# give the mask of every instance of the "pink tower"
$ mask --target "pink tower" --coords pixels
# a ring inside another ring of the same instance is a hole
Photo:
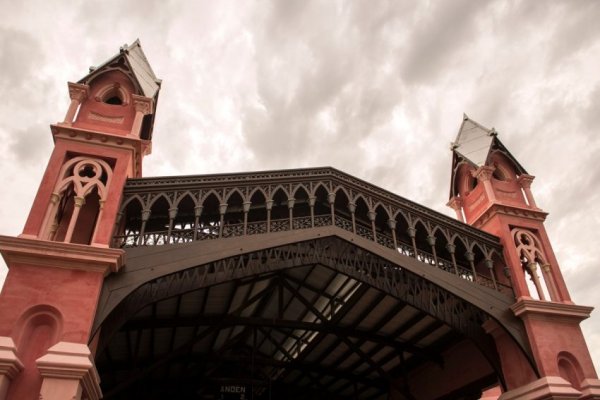
[[[139,42],[135,41],[99,67],[90,68],[90,73],[78,82],[68,84],[70,103],[64,121],[50,126],[55,146],[23,231],[19,238],[0,236],[0,250],[7,263],[9,271],[0,299],[0,399],[99,399],[101,394],[93,358],[94,342],[88,347],[91,327],[104,277],[120,268],[123,258],[123,250],[109,248],[126,179],[141,176],[142,158],[150,153],[154,114],[161,82],[153,73]]]
[[[523,321],[540,378],[534,374],[524,358],[515,351],[503,332],[490,322],[485,329],[494,337],[508,388],[500,399],[600,399],[600,384],[579,325],[581,321],[589,317],[593,308],[577,305],[572,302],[544,226],[547,214],[536,205],[531,189],[533,178],[498,139],[496,130],[485,128],[465,115],[456,140],[452,145],[453,157],[449,206],[455,210],[459,220],[500,237],[508,267],[503,271],[494,271],[500,280],[511,280],[517,300],[511,308],[513,313]]]

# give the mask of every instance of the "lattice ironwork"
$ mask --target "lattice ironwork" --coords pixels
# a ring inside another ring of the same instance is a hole
[[[151,246],[300,230],[333,225],[367,239],[472,282],[512,295],[510,280],[504,273],[505,267],[498,238],[466,225],[336,170],[331,168],[187,177],[151,178],[128,180],[119,221],[113,243],[115,247]]]
[[[304,265],[322,265],[369,285],[397,298],[429,314],[469,337],[481,340],[482,331],[481,324],[488,318],[488,314],[464,299],[437,285],[368,251],[335,237],[326,237],[257,251],[219,259],[209,263],[181,270],[146,282],[118,304],[106,321],[102,321],[103,335],[110,337],[110,332],[116,330],[132,315],[142,308],[157,301],[201,288],[212,286],[228,281],[244,279]],[[510,305],[510,299],[506,298],[503,303],[491,308],[503,309]]]

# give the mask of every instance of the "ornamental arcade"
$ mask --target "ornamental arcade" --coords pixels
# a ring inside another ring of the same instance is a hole
[[[579,325],[593,308],[573,304],[544,227],[547,214],[536,204],[531,188],[533,179],[491,130],[465,116],[453,145],[449,206],[456,211],[456,220],[331,167],[191,176],[142,177],[142,160],[152,149],[153,126],[161,84],[149,64],[138,40],[67,87],[70,99],[64,120],[50,126],[55,145],[21,236],[0,236],[0,250],[10,270],[0,296],[0,400],[127,399],[498,399],[600,399],[600,384]]]

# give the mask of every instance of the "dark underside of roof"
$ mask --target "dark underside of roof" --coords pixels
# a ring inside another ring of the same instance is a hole
[[[442,322],[393,297],[343,274],[318,264],[258,275],[192,291],[151,304],[135,314],[110,340],[96,357],[105,399],[336,399],[387,399],[390,386],[410,399],[410,383],[407,378],[411,372],[427,363],[443,364],[442,352],[465,338]],[[449,397],[460,399],[478,398],[479,390],[465,388]],[[487,376],[485,384],[493,383],[495,377]],[[222,393],[223,390],[246,393]]]

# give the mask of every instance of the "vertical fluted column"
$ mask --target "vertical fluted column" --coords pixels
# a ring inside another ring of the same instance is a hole
[[[452,243],[447,243],[446,245],[446,249],[447,249],[451,256],[451,260],[453,264],[454,269],[457,276],[459,275],[458,266],[457,266],[455,253],[456,247],[457,246]]]
[[[153,99],[142,96],[132,95],[133,103],[135,110],[135,114],[134,121],[132,127],[131,134],[139,138],[142,125],[143,117],[153,112]]]
[[[271,199],[266,201],[267,217],[267,233],[270,232],[271,213],[272,207],[274,203],[274,200]]]
[[[377,242],[376,226],[375,225],[376,215],[375,211],[370,210],[367,214],[369,219],[371,223],[372,232],[373,236],[373,241]]]
[[[314,227],[314,208],[316,201],[316,196],[311,196],[309,197],[309,201],[311,220],[311,227]]]
[[[348,202],[348,207],[351,214],[352,228],[353,233],[356,233],[356,222],[355,218],[356,204],[352,202],[350,202],[349,204]]]
[[[100,223],[99,225],[98,221],[102,221],[102,219],[104,211],[104,205],[106,202],[106,200],[101,199],[97,202],[99,202],[99,207],[98,214],[96,220],[96,225],[95,225],[90,244],[94,245],[96,243],[95,239],[99,228],[100,228]]]
[[[489,201],[492,202],[496,200],[495,194],[493,188],[491,184],[491,178],[495,169],[494,167],[490,166],[484,166],[479,167],[476,171],[472,171],[472,176],[476,178],[479,181],[483,183],[485,191]]]
[[[243,203],[243,211],[244,215],[243,228],[243,235],[246,235],[247,233],[248,218],[248,214],[250,209],[251,203],[250,201],[246,201],[244,202]]]
[[[531,279],[538,293],[539,299],[542,300],[546,300],[544,292],[541,283],[537,274],[537,264],[535,263],[528,263],[527,265],[527,269],[529,273]]]
[[[86,100],[89,95],[89,86],[87,85],[69,82],[68,84],[69,94],[71,101],[68,109],[64,119],[64,123],[68,125],[72,124],[78,108],[82,102]]]
[[[398,247],[397,243],[396,230],[396,220],[392,219],[389,219],[388,222],[388,227],[390,228],[392,235],[394,249],[397,249]]]
[[[462,198],[455,196],[454,195],[446,205],[451,208],[455,210],[457,218],[459,221],[464,222],[464,218],[462,210],[463,204]]]
[[[407,233],[409,236],[410,237],[413,249],[415,259],[416,258],[418,258],[418,255],[416,243],[416,230],[414,227],[410,227],[408,228],[407,229]]]
[[[493,285],[496,290],[498,289],[496,280],[494,272],[494,265],[493,260],[489,259],[485,259],[485,266],[486,266],[488,270],[493,283]]]
[[[476,283],[477,280],[477,274],[474,263],[474,253],[471,251],[467,251],[465,254],[465,256],[470,265],[473,274],[473,278]]]
[[[78,196],[74,196],[74,205],[73,212],[70,219],[67,231],[65,235],[64,242],[70,242],[73,234],[76,223],[78,219],[79,214],[82,207],[85,203],[85,198]]]
[[[54,222],[57,212],[58,205],[62,196],[54,191],[51,196],[50,200],[50,204],[39,232],[38,238],[42,239],[51,240],[53,239],[53,235],[56,230],[57,226],[54,228]]]
[[[219,220],[219,226],[218,237],[221,238],[223,234],[224,222],[224,216],[226,212],[228,204],[226,203],[221,203],[219,206],[219,215],[220,213]]]
[[[144,245],[145,243],[144,237],[146,225],[149,218],[151,214],[151,210],[149,209],[145,209],[143,210],[142,211],[142,223],[140,231],[140,235],[138,239],[138,245]]]
[[[550,264],[542,264],[541,267],[543,276],[547,286],[552,301],[560,301],[562,300],[555,282],[552,272]]]
[[[436,242],[436,237],[432,235],[428,235],[427,237],[427,241],[431,248],[431,251],[434,258],[435,265],[438,265],[437,254],[435,246]]]
[[[178,210],[176,207],[171,207],[173,208],[169,208],[168,213],[169,217],[169,221],[167,237],[165,243],[165,244],[170,243],[172,242],[171,237],[173,227],[175,218],[176,218]]]
[[[533,195],[530,188],[533,181],[535,177],[531,175],[523,174],[518,177],[517,181],[520,185],[524,192],[527,200],[528,205],[532,208],[537,208]]]
[[[203,206],[201,205],[199,206],[195,206],[194,209],[194,226],[193,241],[197,240],[197,236],[199,225],[199,220],[203,210]]]
[[[287,203],[288,207],[289,225],[289,229],[292,230],[293,230],[293,209],[295,202],[295,198],[288,198]]]
[[[334,206],[336,194],[334,193],[329,193],[328,196],[328,202],[330,206],[331,223],[334,227],[335,225],[335,217]]]

